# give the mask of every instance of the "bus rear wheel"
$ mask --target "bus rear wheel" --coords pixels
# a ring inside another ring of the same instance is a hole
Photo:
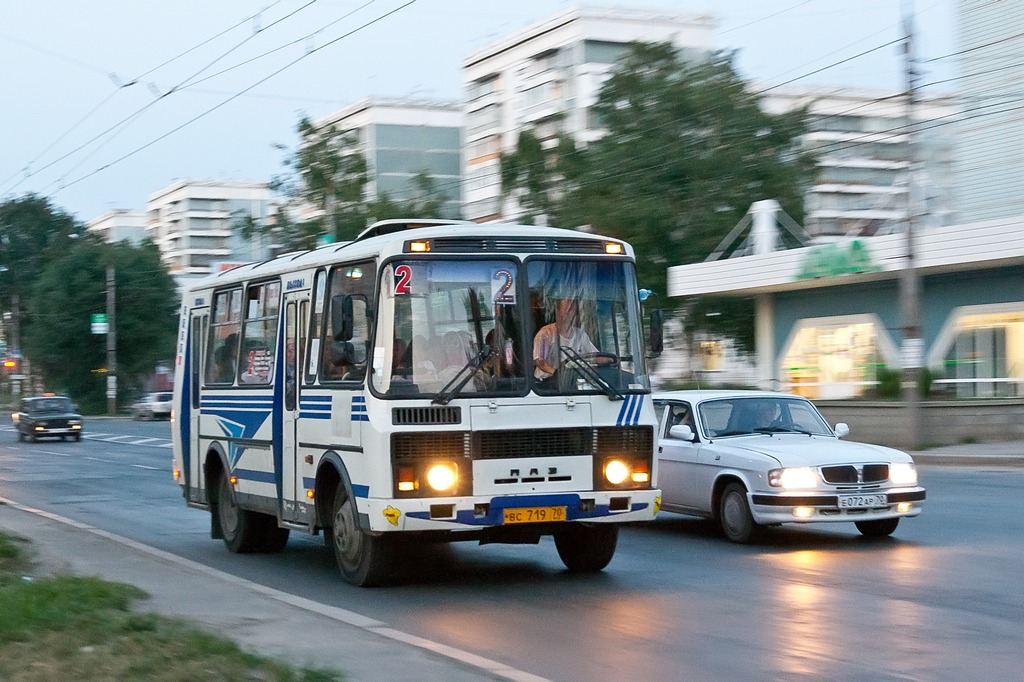
[[[368,533],[359,527],[356,500],[345,484],[340,484],[336,492],[333,507],[333,527],[331,533],[333,550],[339,570],[345,580],[353,585],[366,587],[380,585],[387,581],[391,566],[393,539]]]
[[[555,545],[560,558],[570,572],[597,572],[603,570],[612,559],[617,545],[618,526],[611,524],[601,524],[587,525],[577,524],[557,532],[554,536]]]

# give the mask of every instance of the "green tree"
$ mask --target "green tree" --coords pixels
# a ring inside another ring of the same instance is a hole
[[[318,126],[304,116],[297,126],[299,146],[284,162],[289,172],[274,179],[271,188],[287,196],[296,207],[312,207],[315,216],[301,219],[280,211],[274,220],[258,228],[264,232],[274,231],[281,245],[287,250],[315,247],[317,238],[326,235],[336,240],[350,240],[366,227],[368,212],[365,199],[365,190],[368,180],[366,161],[355,134],[332,125]]]
[[[556,225],[577,226],[630,241],[636,250],[640,286],[664,293],[669,266],[704,260],[743,217],[752,202],[773,197],[799,222],[802,218],[803,194],[813,175],[814,159],[799,150],[798,139],[805,131],[805,112],[771,115],[760,106],[760,98],[735,71],[733,52],[717,52],[700,59],[683,58],[670,43],[635,44],[604,83],[592,112],[608,133],[582,150],[561,141],[553,157],[536,158],[537,146],[530,140],[502,162],[503,192],[521,191],[528,210],[545,209]],[[715,303],[731,310],[729,314],[690,320],[692,324],[714,328],[718,322],[752,321],[749,303]],[[744,330],[737,339],[746,348],[753,336]]]
[[[23,337],[31,323],[31,315],[28,309],[28,300],[33,286],[51,253],[65,249],[70,243],[70,235],[78,233],[82,228],[73,217],[62,210],[53,206],[47,198],[32,194],[27,195],[0,203],[0,264],[4,269],[0,274],[0,306],[5,311],[14,311],[16,306],[20,312],[19,321]]]
[[[101,412],[106,406],[106,375],[95,370],[106,369],[106,336],[90,334],[91,314],[106,312],[106,272],[109,264],[115,269],[115,328],[117,343],[118,396],[134,393],[159,361],[173,359],[179,301],[174,282],[161,261],[157,247],[148,241],[137,247],[124,242],[106,244],[89,236],[69,242],[69,247],[53,254],[35,281],[30,301],[33,322],[24,340],[26,354],[48,388],[64,391],[79,401],[85,411]]]

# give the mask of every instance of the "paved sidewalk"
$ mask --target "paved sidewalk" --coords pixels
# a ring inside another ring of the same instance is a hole
[[[543,679],[490,660],[396,630],[382,622],[266,587],[80,523],[0,499],[0,531],[30,539],[37,562],[45,573],[71,573],[136,585],[151,596],[135,605],[138,610],[187,620],[231,638],[250,651],[304,666],[333,668],[344,673],[346,681],[389,682],[512,680],[539,682]]]
[[[1015,467],[1024,466],[1024,441],[1011,441],[1008,442],[964,444],[938,447],[926,450],[909,452],[918,464],[956,465],[963,466],[1011,466]]]

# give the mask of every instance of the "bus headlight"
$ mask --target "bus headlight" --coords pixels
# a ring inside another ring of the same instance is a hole
[[[621,484],[629,478],[630,469],[623,461],[615,459],[606,463],[604,470],[605,477],[608,482],[616,486]]]
[[[431,488],[439,492],[448,490],[454,487],[458,479],[457,466],[453,463],[445,462],[432,465],[427,472],[427,481]]]

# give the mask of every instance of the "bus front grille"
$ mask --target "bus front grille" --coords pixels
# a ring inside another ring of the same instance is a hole
[[[456,425],[461,423],[461,408],[457,406],[431,406],[429,407],[404,407],[394,408],[392,412],[392,424],[398,426],[421,425]]]

